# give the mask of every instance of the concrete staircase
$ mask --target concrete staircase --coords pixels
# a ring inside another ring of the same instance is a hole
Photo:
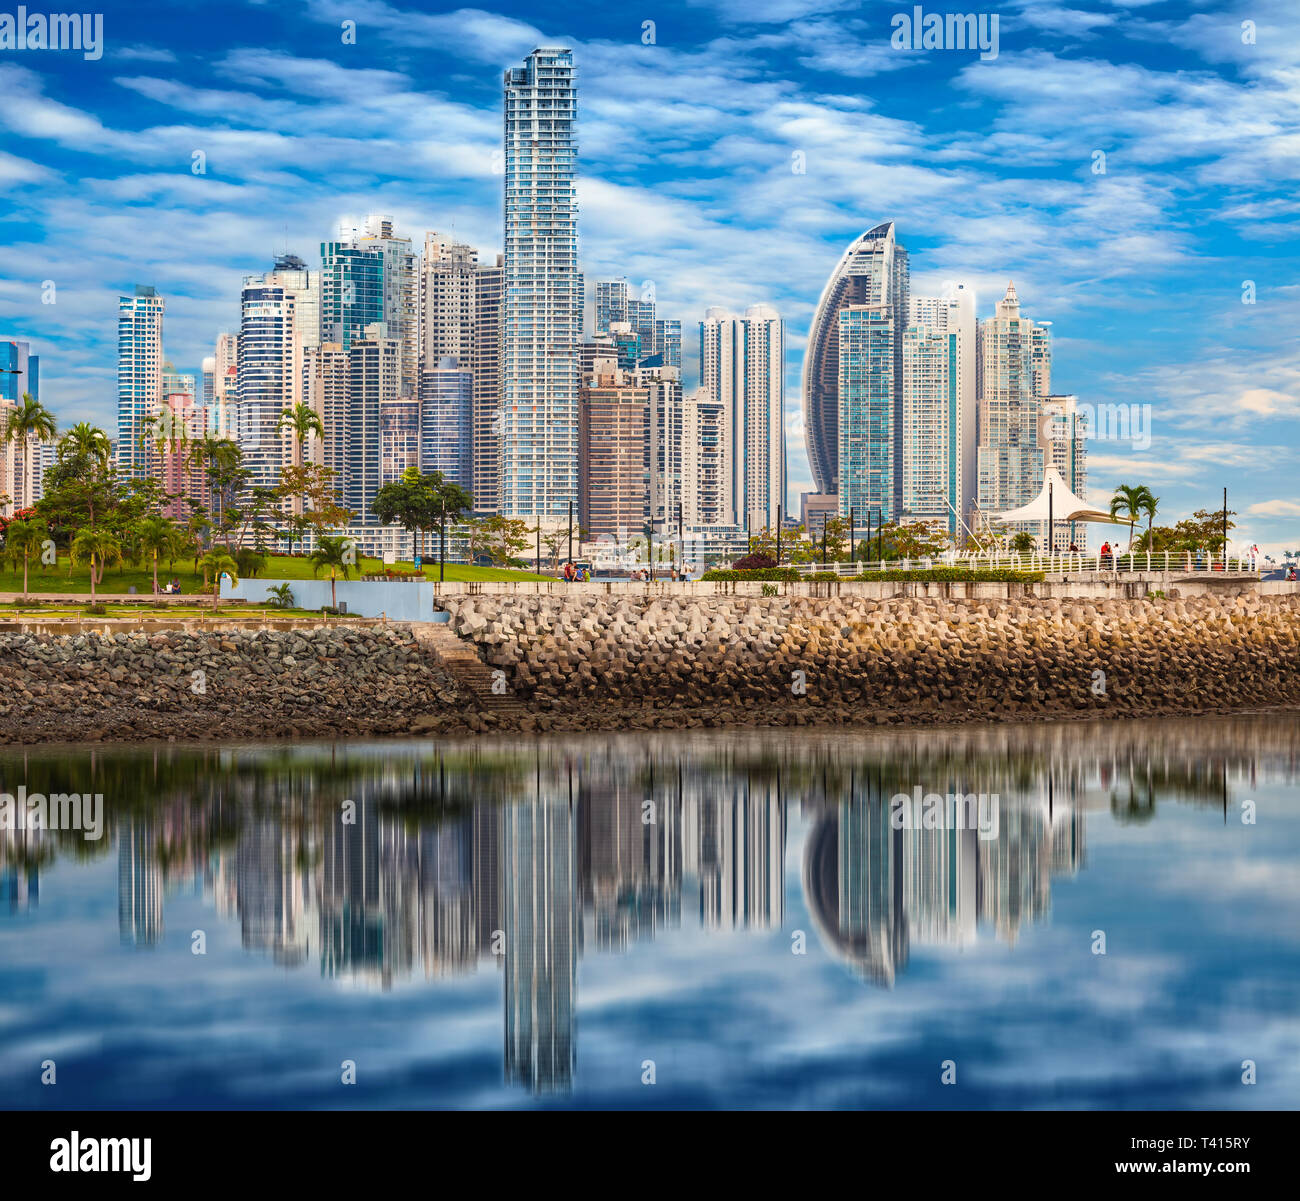
[[[527,711],[525,705],[512,692],[496,693],[492,689],[494,673],[478,656],[472,644],[461,639],[444,623],[418,623],[411,626],[417,641],[432,649],[449,673],[469,695],[481,711],[504,717],[522,717]]]

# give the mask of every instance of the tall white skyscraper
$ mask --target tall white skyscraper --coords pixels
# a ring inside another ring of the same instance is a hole
[[[387,337],[384,323],[373,323],[352,339],[349,351],[349,381],[347,415],[344,437],[344,505],[354,513],[354,523],[374,524],[373,499],[382,482],[382,455],[381,416],[401,395],[402,343],[398,338]]]
[[[500,511],[506,516],[559,524],[577,501],[579,462],[579,352],[582,328],[583,288],[577,260],[577,207],[574,187],[576,96],[572,50],[559,47],[540,47],[504,76],[504,289],[502,307],[502,405],[500,436],[501,476]]]
[[[902,416],[903,439],[902,470],[902,514],[904,521],[926,521],[942,525],[960,544],[976,496],[976,333],[975,298],[971,290],[957,283],[941,297],[910,296],[910,317],[903,341]]]
[[[727,459],[731,512],[728,523],[754,531],[777,526],[779,505],[784,511],[786,478],[783,412],[784,384],[784,334],[782,318],[770,305],[752,306],[739,318],[720,308],[709,308],[700,326],[700,366],[702,387],[726,408]]]
[[[278,256],[273,271],[245,278],[241,299],[241,319],[237,363],[237,388],[232,414],[233,430],[245,455],[245,465],[253,472],[252,487],[277,487],[281,472],[294,453],[293,434],[281,426],[281,415],[304,401],[304,350],[319,343],[320,279],[296,256]],[[314,457],[308,448],[303,448],[306,459]]]
[[[1010,283],[993,316],[979,326],[979,376],[978,505],[982,521],[1031,502],[1042,487],[1045,453],[1041,440],[1042,400],[1051,392],[1051,350],[1049,329],[1022,316],[1014,283]]]
[[[118,333],[118,410],[116,454],[117,467],[127,476],[142,477],[147,474],[151,460],[151,447],[141,439],[147,423],[157,412],[162,399],[163,334],[164,300],[153,287],[137,286],[132,295],[119,297]]]
[[[474,498],[474,511],[481,514],[500,512],[502,468],[500,432],[503,418],[502,361],[502,305],[504,278],[504,256],[498,255],[494,264],[480,264],[477,275],[476,324],[470,367],[473,377],[472,432],[471,444],[472,470],[470,489]]]

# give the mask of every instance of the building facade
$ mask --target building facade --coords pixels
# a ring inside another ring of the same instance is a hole
[[[150,470],[150,452],[145,434],[147,424],[153,419],[162,400],[163,336],[164,300],[152,286],[137,286],[132,295],[119,297],[118,320],[118,399],[116,461],[119,470],[128,476],[143,478]]]
[[[576,160],[576,96],[572,50],[560,47],[540,47],[504,76],[504,277],[502,311],[502,406],[500,432],[501,485],[499,509],[505,516],[559,525],[578,501],[579,433],[578,397],[583,288],[578,266],[577,207],[574,185]]]
[[[768,305],[759,305],[748,308],[742,318],[719,308],[710,308],[700,326],[700,358],[701,386],[726,408],[727,456],[731,510],[727,523],[755,531],[777,526],[779,509],[785,511],[784,387],[784,328],[779,314]]]
[[[845,407],[840,392],[841,357],[839,339],[842,327],[839,313],[848,306],[870,306],[876,308],[892,332],[894,359],[892,389],[893,418],[887,436],[901,438],[901,373],[902,331],[908,319],[910,280],[908,251],[897,241],[894,222],[885,222],[864,233],[849,246],[830,276],[817,305],[810,328],[803,373],[803,399],[805,431],[810,466],[820,494],[840,493],[840,469],[844,458],[840,448],[841,422]],[[901,504],[901,487],[887,502],[896,508]],[[851,505],[841,502],[841,511],[846,515]]]
[[[1042,401],[1051,392],[1051,350],[1049,329],[1022,316],[1014,283],[1010,283],[992,318],[980,323],[979,332],[977,503],[981,521],[989,521],[998,514],[1030,503],[1042,487],[1045,453],[1041,439]],[[1014,533],[1010,527],[996,527]]]

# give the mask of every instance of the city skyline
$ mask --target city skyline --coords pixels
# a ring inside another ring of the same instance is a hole
[[[986,319],[1011,278],[1033,319],[1054,321],[1055,371],[1083,404],[1151,403],[1155,436],[1150,448],[1091,441],[1089,493],[1106,496],[1118,482],[1149,482],[1172,516],[1215,505],[1226,483],[1242,540],[1277,550],[1294,541],[1299,504],[1290,489],[1296,414],[1294,355],[1282,338],[1298,292],[1282,270],[1295,240],[1280,140],[1295,123],[1275,104],[1292,35],[1280,26],[1284,5],[1261,3],[1251,44],[1219,6],[1174,23],[1166,3],[1123,15],[1101,0],[1081,0],[1072,17],[1005,5],[999,58],[891,50],[888,5],[855,15],[815,0],[746,16],[726,3],[665,9],[650,44],[609,15],[585,14],[577,29],[538,29],[504,10],[473,21],[376,5],[362,15],[356,45],[343,45],[331,3],[307,4],[305,32],[258,20],[265,10],[224,4],[208,62],[183,24],[109,13],[102,61],[53,54],[6,57],[0,119],[10,136],[0,172],[19,200],[8,231],[12,275],[0,291],[0,323],[43,357],[43,398],[67,423],[86,418],[111,428],[115,369],[106,314],[138,282],[168,296],[168,354],[181,370],[197,370],[216,330],[233,328],[238,282],[284,250],[302,253],[348,212],[392,211],[404,232],[443,228],[491,261],[500,244],[500,72],[540,44],[572,45],[579,64],[581,270],[587,279],[653,280],[666,310],[690,323],[710,305],[773,304],[787,324],[785,415],[790,505],[814,486],[804,455],[800,380],[805,337],[820,288],[842,247],[878,222],[900,219],[914,263],[913,290],[936,295],[949,277],[969,281]],[[459,37],[452,75],[429,74],[446,52],[436,48],[453,27]],[[954,91],[934,109],[914,103],[940,82]],[[1231,135],[1255,111],[1259,139]],[[56,304],[39,304],[45,280],[58,287]],[[759,69],[779,58],[783,69],[762,83]]]

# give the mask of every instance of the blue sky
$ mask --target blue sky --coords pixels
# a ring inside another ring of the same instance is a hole
[[[142,282],[166,295],[165,351],[178,366],[194,370],[220,331],[236,327],[239,282],[286,248],[311,259],[342,216],[386,211],[418,242],[426,229],[450,230],[490,254],[500,249],[500,71],[543,41],[573,46],[579,69],[581,252],[586,277],[654,281],[661,313],[682,318],[691,362],[695,323],[708,305],[775,304],[788,323],[787,424],[792,502],[810,485],[800,414],[800,365],[812,308],[843,247],[860,232],[891,217],[912,256],[913,290],[928,292],[955,278],[975,286],[982,317],[1014,278],[1026,315],[1055,323],[1054,389],[1095,404],[1151,404],[1151,446],[1096,440],[1090,448],[1090,497],[1105,497],[1118,482],[1146,482],[1162,499],[1163,521],[1216,505],[1226,484],[1245,539],[1273,550],[1300,546],[1300,373],[1297,244],[1300,239],[1300,35],[1293,1],[1004,0],[977,10],[999,15],[998,54],[891,48],[892,16],[914,8],[897,0],[697,0],[681,3],[401,7],[386,0],[195,1],[179,7],[106,5],[102,59],[71,52],[0,50],[0,336],[32,339],[42,355],[42,396],[64,423],[91,418],[114,432],[116,295]],[[925,4],[924,12],[971,11],[972,4]],[[55,304],[40,303],[44,280],[56,282]],[[194,151],[206,155],[206,175],[191,173]],[[356,44],[344,44],[341,25],[356,21]]]

